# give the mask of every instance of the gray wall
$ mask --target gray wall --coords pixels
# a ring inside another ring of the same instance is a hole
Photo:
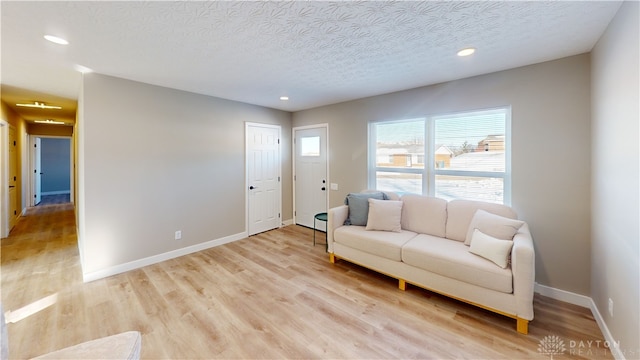
[[[70,158],[71,154],[70,139],[52,138],[41,138],[41,171],[43,172],[41,186],[41,190],[44,194],[53,192],[55,193],[70,192]]]
[[[640,6],[638,2],[625,2],[592,52],[592,187],[593,191],[592,210],[592,270],[591,274],[592,298],[615,340],[619,340],[626,359],[640,359],[640,261],[640,209],[640,187],[639,164],[640,160],[639,133],[640,111],[639,107],[640,93],[640,37]],[[608,298],[614,301],[613,317],[608,314]]]
[[[84,274],[96,272],[129,262],[245,232],[245,121],[282,125],[283,219],[292,219],[291,168],[290,154],[291,142],[291,113],[95,74],[85,74],[83,81],[80,109],[78,142],[79,150],[79,231]],[[175,230],[182,230],[182,241],[173,240]]]
[[[432,114],[488,108],[507,105],[512,105],[512,204],[521,218],[529,222],[535,242],[536,255],[536,281],[541,284],[585,295],[590,294],[590,129],[590,58],[588,53],[558,60],[456,81],[293,113],[293,126],[298,126],[329,122],[330,181],[339,185],[339,190],[330,192],[330,206],[340,205],[348,192],[359,191],[367,186],[367,124],[371,121],[409,118]]]

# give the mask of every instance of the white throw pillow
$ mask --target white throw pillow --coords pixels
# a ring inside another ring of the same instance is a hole
[[[402,201],[386,200],[378,200],[369,198],[369,207],[368,220],[366,226],[366,230],[375,230],[386,231],[401,232],[401,225]]]
[[[469,226],[464,244],[469,246],[475,229],[479,230],[485,234],[498,239],[505,240],[513,240],[513,238],[520,228],[525,223],[522,221],[508,218],[493,214],[484,210],[477,210],[472,219]]]
[[[509,255],[513,244],[513,240],[507,240],[497,239],[483,233],[479,230],[475,229],[472,236],[471,244],[469,250],[472,253],[480,256],[493,262],[497,265],[504,269],[508,264]]]

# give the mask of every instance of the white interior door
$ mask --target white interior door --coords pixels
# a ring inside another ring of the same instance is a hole
[[[294,129],[294,147],[295,151],[294,175],[295,197],[294,212],[295,224],[314,228],[314,216],[318,213],[327,211],[328,188],[327,167],[327,126],[319,127]],[[323,222],[317,222],[315,227],[325,231],[327,225]]]
[[[7,237],[9,232],[9,198],[8,194],[9,190],[8,161],[8,123],[0,119],[0,238]]]
[[[33,164],[34,172],[33,170],[34,199],[33,206],[38,205],[41,201],[41,181],[42,177],[41,164],[41,138],[35,137],[33,141]]]
[[[17,188],[18,162],[18,158],[17,137],[15,128],[9,125],[9,201],[9,230],[11,230],[16,224],[18,216],[18,205],[17,201],[18,197]]]
[[[247,123],[246,128],[247,180],[248,202],[247,206],[248,212],[248,234],[252,235],[279,227],[281,223],[281,198],[280,133],[280,126]]]

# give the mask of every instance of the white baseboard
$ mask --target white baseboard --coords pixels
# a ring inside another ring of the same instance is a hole
[[[294,225],[293,224],[293,219],[287,219],[289,220],[285,220],[282,222],[282,226]]]
[[[619,343],[614,339],[596,305],[592,298],[582,295],[558,289],[535,283],[534,287],[534,291],[539,294],[545,296],[558,300],[590,309],[607,343],[611,345],[610,350],[615,359],[620,360],[625,360],[625,356],[619,347]]]
[[[141,259],[93,272],[87,273],[83,273],[83,280],[85,283],[133,270],[193,253],[246,238],[248,235],[247,231],[218,239],[194,245]]]
[[[534,287],[534,291],[539,294],[545,296],[558,300],[587,308],[591,308],[592,299],[586,296],[555,288],[535,283]]]
[[[625,360],[625,357],[619,346],[619,343],[615,341],[615,340],[598,309],[593,299],[591,299],[590,306],[591,311],[599,327],[603,334],[606,341],[611,344],[610,348],[611,352],[615,359],[620,360]]]
[[[70,194],[70,190],[65,190],[67,191],[57,191],[41,192],[41,196],[52,195],[63,195]]]

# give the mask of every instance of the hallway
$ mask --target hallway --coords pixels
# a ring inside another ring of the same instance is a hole
[[[28,321],[18,321],[43,303],[43,299],[63,299],[63,294],[69,294],[82,285],[82,277],[78,251],[73,204],[68,203],[59,205],[47,205],[30,208],[25,215],[20,218],[8,237],[1,240],[1,296],[3,309],[7,314],[10,341],[10,355],[18,348],[61,347],[50,343],[52,338],[49,334],[57,329],[66,327],[62,321],[49,322],[47,316],[34,316]],[[63,312],[70,316],[73,309],[66,308]],[[52,312],[50,308],[45,308],[41,313]],[[64,303],[60,303],[56,306],[64,306]],[[38,341],[43,344],[37,346]]]

